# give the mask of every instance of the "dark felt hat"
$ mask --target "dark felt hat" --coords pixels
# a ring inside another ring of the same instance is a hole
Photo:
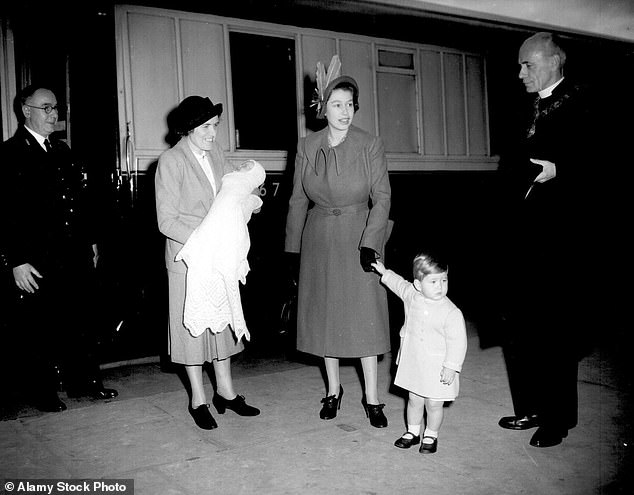
[[[188,96],[177,106],[174,122],[175,131],[179,134],[184,135],[188,134],[191,130],[206,122],[215,116],[221,115],[223,110],[222,104],[220,103],[214,105],[208,97],[194,96]]]
[[[343,85],[352,87],[353,91],[353,100],[355,111],[357,111],[359,107],[358,101],[359,95],[358,83],[351,76],[339,76],[329,83],[324,91],[323,98],[318,113],[317,118],[321,119],[325,118],[326,112],[326,106],[333,90],[338,86]]]

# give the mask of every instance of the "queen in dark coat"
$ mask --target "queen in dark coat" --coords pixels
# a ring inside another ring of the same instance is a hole
[[[291,253],[301,252],[298,303],[297,349],[324,358],[328,381],[328,394],[322,401],[324,405],[320,413],[321,419],[333,419],[336,415],[343,392],[339,379],[339,358],[361,358],[365,382],[365,394],[363,405],[374,427],[382,427],[388,425],[378,398],[377,381],[377,356],[390,351],[389,329],[386,292],[369,266],[369,262],[383,255],[387,234],[391,192],[384,149],[381,139],[351,125],[358,106],[358,88],[355,79],[344,76],[334,79],[322,93],[322,104],[318,114],[328,120],[328,127],[298,141],[293,187],[287,220],[285,250]]]

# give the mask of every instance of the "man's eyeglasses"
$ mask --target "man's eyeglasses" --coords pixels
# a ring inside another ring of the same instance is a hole
[[[59,112],[63,111],[63,106],[56,105],[52,105],[36,106],[26,104],[24,105],[33,108],[43,110],[46,114],[50,114],[53,111]]]

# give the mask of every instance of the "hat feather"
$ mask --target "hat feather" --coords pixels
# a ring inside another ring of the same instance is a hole
[[[327,72],[326,81],[324,87],[324,91],[329,83],[338,77],[339,77],[341,68],[341,63],[338,55],[334,54],[332,58]]]
[[[317,62],[316,73],[316,86],[318,94],[318,98],[321,99],[321,97],[325,88],[326,75],[325,71],[324,66],[321,62]]]
[[[319,114],[322,107],[326,102],[324,101],[326,88],[328,87],[329,83],[339,77],[341,69],[341,63],[338,55],[334,54],[331,60],[327,72],[322,62],[317,62],[316,67],[316,93],[311,106],[317,106],[317,114]]]

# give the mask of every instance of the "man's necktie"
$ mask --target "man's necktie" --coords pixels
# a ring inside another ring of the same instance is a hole
[[[47,152],[50,152],[52,149],[50,142],[48,139],[45,139],[44,142],[45,147]]]
[[[533,103],[533,112],[530,126],[528,127],[527,134],[527,138],[529,138],[535,133],[536,123],[538,117],[540,112],[539,105],[541,99],[539,95],[537,95]]]

